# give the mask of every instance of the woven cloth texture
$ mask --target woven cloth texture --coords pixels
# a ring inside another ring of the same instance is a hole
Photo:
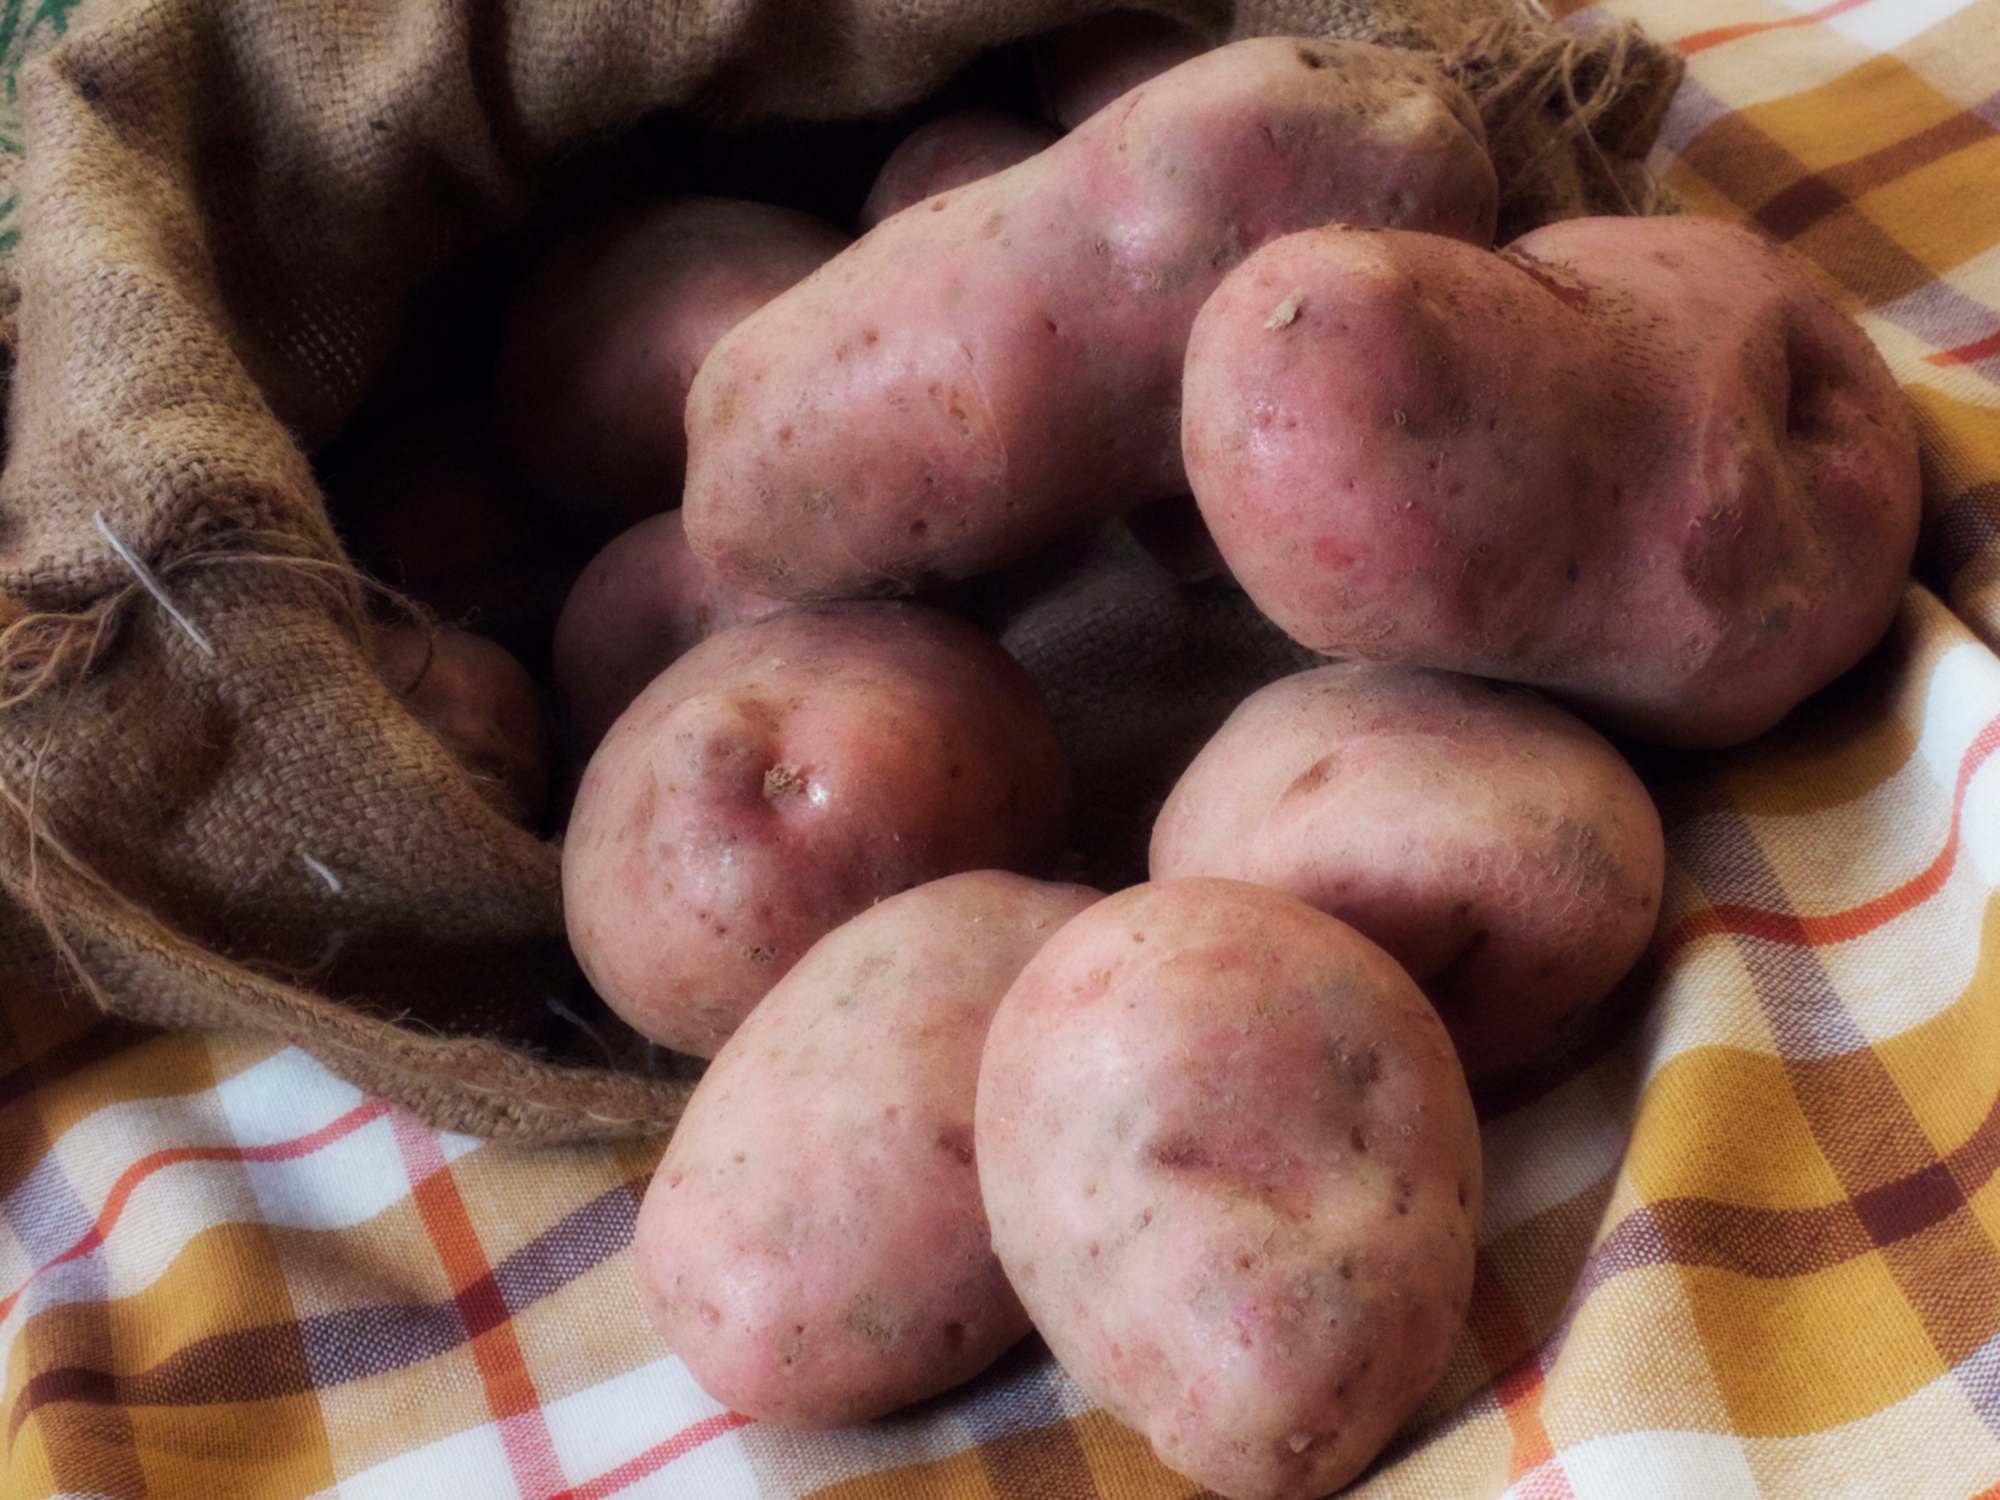
[[[10,65],[0,159],[0,264],[0,344],[11,351],[6,464],[0,475],[0,894],[29,913],[107,1007],[150,1024],[260,1030],[300,1042],[343,1074],[443,1127],[538,1139],[658,1132],[676,1119],[686,1083],[591,1066],[549,1047],[545,1005],[576,978],[562,939],[556,847],[509,823],[370,669],[358,642],[366,601],[336,538],[306,454],[351,418],[429,274],[523,219],[557,156],[666,108],[714,127],[772,116],[857,116],[915,99],[989,47],[1108,9],[1110,0],[719,0],[666,6],[583,0],[41,0],[0,6],[0,53]],[[1496,31],[1499,0],[1159,0],[1210,37],[1298,29],[1449,47],[1475,98],[1491,97],[1514,219],[1624,202],[1673,80],[1649,49],[1620,40],[1553,71],[1528,19]],[[0,949],[0,977],[35,964],[33,926]]]
[[[1927,478],[1925,545],[1896,630],[1870,659],[1755,745],[1645,764],[1669,829],[1669,890],[1658,939],[1586,1055],[1483,1109],[1488,1196],[1472,1315],[1442,1387],[1353,1493],[1373,1497],[1965,1497],[2000,1497],[2000,655],[2000,0],[1837,0],[1811,11],[1765,0],[1625,0],[1568,16],[1581,29],[1632,17],[1688,60],[1656,163],[1688,208],[1759,223],[1821,265],[1849,292],[1917,409]],[[639,1316],[628,1242],[654,1148],[640,1142],[532,1147],[442,1132],[353,1086],[277,1035],[153,1033],[57,996],[58,968],[43,954],[0,993],[0,1484],[8,1497],[669,1497],[673,1500],[1178,1500],[1195,1492],[1093,1406],[1032,1341],[966,1389],[865,1428],[806,1435],[750,1423],[707,1400]]]

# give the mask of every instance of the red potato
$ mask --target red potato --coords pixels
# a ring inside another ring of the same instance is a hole
[[[974,1106],[979,1174],[996,1253],[1047,1344],[1084,1390],[1149,1438],[1164,1463],[1233,1500],[1310,1500],[1340,1486],[1362,1469],[1440,1378],[1470,1299],[1482,1164],[1473,1107],[1445,1030],[1410,978],[1383,952],[1344,924],[1276,890],[1225,880],[1187,879],[1129,888],[1084,911],[1031,960],[994,1014]]]
[[[1022,668],[976,628],[918,605],[856,604],[794,609],[711,636],[658,676],[614,725],[584,773],[563,850],[563,886],[569,939],[587,977],[607,1003],[643,1035],[682,1051],[711,1057],[761,997],[820,937],[881,898],[954,872],[988,867],[1035,872],[1059,849],[1068,821],[1068,773],[1048,711]]]
[[[502,647],[479,636],[447,626],[429,627],[398,625],[375,629],[369,642],[369,658],[378,676],[417,718],[423,721],[473,778],[484,798],[512,821],[533,826],[546,807],[549,785],[548,735],[538,692],[526,669]]]
[[[1617,731],[1679,747],[1720,747],[1755,737],[1879,641],[1901,599],[1919,523],[1919,478],[1910,418],[1880,354],[1793,257],[1751,231],[1717,222],[1673,218],[1571,220],[1536,231],[1497,256],[1430,235],[1314,231],[1274,243],[1241,265],[1203,310],[1188,347],[1183,435],[1191,484],[1219,547],[1250,596],[1296,639],[1327,654],[1408,662],[1535,684]]]
[[[1352,925],[1399,961],[1437,1006],[1469,1078],[1480,1083],[1560,1053],[1579,1015],[1606,995],[1642,954],[1655,926],[1665,873],[1659,815],[1638,776],[1609,743],[1580,721],[1531,692],[1446,673],[1368,663],[1343,663],[1289,677],[1255,693],[1238,708],[1182,776],[1155,824],[1150,850],[1153,879],[1209,874],[1278,888]]]
[[[1164,17],[1131,11],[1112,11],[1046,34],[1033,45],[1035,69],[1049,117],[1066,129],[1072,129],[1130,90],[1207,50],[1205,42],[1186,28]]]
[[[786,607],[784,603],[729,586],[700,564],[685,544],[681,515],[676,509],[639,522],[604,547],[577,578],[554,629],[553,671],[567,708],[568,742],[573,753],[586,758],[612,724],[655,676],[688,650],[717,631],[760,618]]]
[[[790,1426],[829,1427],[864,1421],[968,1380],[1028,1332],[1029,1322],[992,1252],[973,1161],[973,1092],[992,1011],[1024,964],[1059,926],[1100,897],[1094,890],[985,871],[950,876],[888,899],[826,935],[768,995],[720,1050],[695,1092],[646,1194],[634,1242],[642,1299],[653,1322],[710,1396],[745,1415]]]
[[[543,646],[577,567],[558,545],[499,459],[493,415],[484,401],[464,401],[418,412],[390,425],[345,455],[327,478],[327,493],[352,558],[369,573],[420,601],[441,618],[455,622],[476,616],[480,632],[514,652],[532,657]]]
[[[880,171],[859,216],[859,226],[865,233],[887,218],[927,198],[980,179],[1022,162],[1059,139],[1059,133],[1047,126],[989,109],[965,109],[941,116],[918,128],[894,150]]]
[[[845,234],[812,216],[764,204],[692,196],[598,223],[558,246],[520,288],[506,314],[494,382],[505,441],[527,482],[553,517],[588,539],[600,540],[679,502],[687,460],[683,413],[693,375],[713,344],[733,325],[811,272],[849,243]]]
[[[1335,219],[1406,225],[1482,239],[1491,233],[1497,191],[1477,116],[1462,91],[1414,54],[1359,44],[1265,38],[1212,51],[1144,85],[1036,157],[892,218],[718,342],[688,395],[687,539],[704,561],[738,586],[793,599],[899,593],[988,571],[1107,516],[1185,490],[1179,450],[1178,385],[1188,325],[1224,272],[1254,246],[1296,227]]]

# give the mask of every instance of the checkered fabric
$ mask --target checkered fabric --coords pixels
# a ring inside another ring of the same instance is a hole
[[[1751,747],[1646,763],[1669,830],[1670,882],[1658,940],[1586,1056],[1485,1109],[1488,1200],[1472,1315],[1442,1387],[1354,1492],[1372,1497],[2000,1498],[2000,787],[2000,227],[2000,0],[1838,0],[1807,11],[1772,0],[1623,0],[1574,12],[1578,27],[1629,16],[1686,54],[1690,74],[1667,123],[1659,165],[1690,210],[1752,221],[1806,253],[1850,292],[1915,405],[1924,448],[1928,526],[1919,571],[1892,637],[1870,660]],[[770,1500],[1173,1500],[1196,1492],[1098,1410],[1032,1340],[969,1388],[866,1428],[802,1435],[747,1421],[706,1398],[640,1317],[628,1244],[655,1147],[509,1149],[435,1132],[338,1081],[301,1052],[236,1038],[154,1034],[12,993],[0,1005],[0,1490],[9,1497],[89,1496]]]

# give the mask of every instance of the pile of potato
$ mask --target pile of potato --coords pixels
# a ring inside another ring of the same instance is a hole
[[[934,121],[888,159],[853,238],[789,209],[685,198],[589,227],[521,285],[497,351],[500,444],[558,526],[608,542],[571,590],[548,655],[565,708],[552,779],[507,662],[447,712],[412,698],[528,821],[553,778],[572,946],[603,1001],[653,1042],[712,1060],[645,1200],[636,1249],[647,1310],[715,1398],[761,1419],[812,1426],[857,1422],[965,1381],[1034,1326],[1076,1379],[1178,1469],[1230,1498],[1319,1496],[1357,1475],[1438,1380],[1469,1301],[1481,1193],[1478,1131],[1469,1088],[1555,1059],[1647,946],[1662,898],[1661,824],[1641,781],[1602,730],[1672,747],[1728,746],[1760,733],[1868,651],[1892,619],[1916,537],[1917,459],[1899,392],[1869,342],[1791,257],[1744,229],[1684,219],[1569,221],[1493,250],[1497,186],[1471,102],[1422,56],[1363,45],[1271,37],[1214,49],[1126,16],[1045,46],[1049,123],[978,111]],[[1047,878],[1074,868],[1064,732],[1027,671],[967,615],[995,570],[1032,599],[1048,555],[1125,517],[1175,570],[1235,589],[1325,664],[1250,692],[1174,784],[1151,829],[1150,880],[1111,894]],[[425,655],[385,631],[384,676],[478,673],[449,631]]]

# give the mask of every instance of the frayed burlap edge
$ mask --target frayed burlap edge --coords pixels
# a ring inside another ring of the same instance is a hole
[[[1583,35],[1522,11],[1491,20],[1444,57],[1446,69],[1471,97],[1480,115],[1501,187],[1498,241],[1503,244],[1542,224],[1587,215],[1648,215],[1675,211],[1677,204],[1645,163],[1686,67],[1678,53],[1653,42],[1633,23],[1620,23]]]

